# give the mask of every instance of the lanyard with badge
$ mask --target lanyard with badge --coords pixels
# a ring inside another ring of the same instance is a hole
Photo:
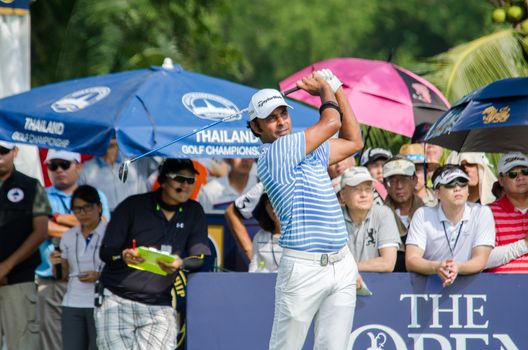
[[[454,251],[456,248],[458,241],[460,237],[461,232],[463,225],[464,222],[463,221],[461,222],[453,247],[451,246],[449,238],[446,230],[445,223],[442,221],[443,228],[445,236],[449,249],[451,253],[451,257],[454,258]]]

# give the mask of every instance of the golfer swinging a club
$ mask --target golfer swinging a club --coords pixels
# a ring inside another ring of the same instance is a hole
[[[292,126],[287,103],[278,91],[271,89],[259,90],[251,99],[248,110],[250,128],[263,142],[258,161],[258,174],[280,220],[281,226],[280,244],[283,248],[283,255],[278,272],[275,290],[275,313],[269,349],[282,349],[293,350],[302,348],[311,322],[315,318],[315,349],[344,350],[351,332],[356,301],[356,290],[357,266],[347,246],[347,233],[343,216],[327,172],[328,165],[338,162],[352,155],[363,147],[359,126],[345,95],[339,79],[327,68],[316,72],[297,83],[297,87],[321,98],[320,121],[300,133],[291,133]],[[338,138],[330,138],[338,131]]]

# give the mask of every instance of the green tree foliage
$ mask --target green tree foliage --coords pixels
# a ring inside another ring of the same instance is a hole
[[[78,77],[125,70],[161,64],[164,57],[170,57],[187,68],[206,73],[214,73],[219,76],[241,78],[248,63],[234,45],[224,41],[218,19],[230,8],[225,3],[211,0],[182,0],[178,1],[164,0],[41,0],[32,5],[32,42],[33,84],[36,85]]]
[[[528,63],[525,58],[524,39],[519,33],[511,29],[505,29],[479,38],[470,42],[462,44],[429,59],[422,63],[415,66],[415,71],[422,75],[440,88],[448,100],[453,103],[470,92],[488,84],[498,79],[528,75]]]
[[[257,0],[241,1],[231,2],[232,11],[222,18],[226,41],[236,43],[252,65],[245,82],[258,86],[276,86],[277,82],[311,63],[333,57],[357,57],[386,60],[391,49],[396,50],[392,61],[406,68],[418,60],[444,51],[455,45],[473,39],[491,31],[492,27],[489,12],[492,6],[484,0],[407,0],[403,1],[359,0],[295,1],[273,0],[261,1]]]
[[[485,0],[412,0],[398,1],[376,0],[233,0],[229,1],[195,0],[38,0],[32,4],[32,79],[35,86],[62,80],[91,75],[159,65],[164,57],[169,57],[186,68],[260,87],[274,87],[281,80],[313,62],[335,57],[356,57],[385,60],[394,49],[393,62],[406,68],[428,74],[429,78],[444,90],[446,85],[446,56],[437,56],[439,60],[428,61],[426,65],[416,65],[425,58],[438,54],[497,30],[491,23],[492,4]],[[397,150],[405,138],[373,129],[370,143]],[[499,45],[481,56],[490,55],[505,48]],[[463,50],[455,55],[463,58]]]

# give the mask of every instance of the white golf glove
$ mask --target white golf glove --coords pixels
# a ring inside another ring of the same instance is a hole
[[[322,69],[315,72],[320,75],[328,82],[334,93],[335,94],[339,87],[343,85],[341,81],[336,77],[330,69]]]

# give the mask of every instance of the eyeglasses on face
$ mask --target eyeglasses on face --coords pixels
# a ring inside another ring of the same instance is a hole
[[[462,188],[468,186],[468,181],[456,179],[442,186],[446,187],[444,188],[451,189],[457,186]]]
[[[510,179],[514,179],[520,174],[525,175],[523,176],[528,176],[528,168],[523,168],[521,169],[516,171],[512,170],[508,171],[507,174]]]
[[[94,207],[94,204],[92,203],[81,206],[76,206],[72,207],[72,209],[73,213],[78,215],[78,214],[82,213],[84,214],[88,213],[92,211]]]
[[[0,155],[6,155],[12,151],[12,149],[9,149],[2,146],[0,146]]]
[[[52,171],[56,171],[59,167],[64,170],[68,170],[70,167],[72,163],[72,162],[64,160],[51,160],[47,165],[49,170]]]
[[[362,193],[373,194],[373,190],[374,190],[373,186],[364,186],[358,185],[360,186],[355,186],[350,188],[351,192],[354,193]]]
[[[186,182],[187,182],[187,184],[191,185],[195,183],[195,178],[193,177],[189,177],[178,174],[167,174],[166,176],[171,179],[182,184]]]

